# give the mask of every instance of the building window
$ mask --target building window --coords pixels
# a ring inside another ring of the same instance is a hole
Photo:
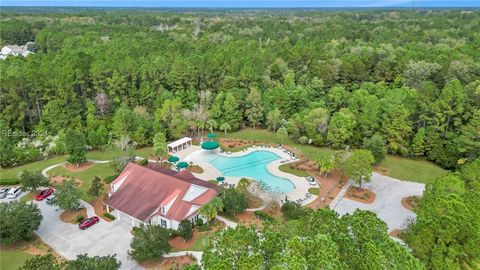
[[[165,208],[163,205],[161,208],[162,214],[167,214],[165,212]]]
[[[162,219],[161,220],[161,226],[163,227],[167,227],[167,223],[166,220]]]

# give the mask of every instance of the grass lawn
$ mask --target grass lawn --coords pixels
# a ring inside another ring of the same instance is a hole
[[[207,245],[208,245],[209,239],[214,233],[211,233],[207,235],[207,232],[205,232],[201,234],[195,242],[189,249],[189,250],[196,251],[204,251]]]
[[[26,170],[40,171],[47,167],[66,161],[66,156],[55,156],[48,159],[34,162],[23,165],[16,167],[4,169],[0,169],[0,185],[2,179],[16,179],[19,173]],[[109,150],[105,151],[91,151],[87,153],[87,159],[106,160],[110,160],[116,157],[124,155],[124,153],[120,151],[116,150]],[[134,151],[137,156],[146,157],[152,152],[152,147],[145,147]]]
[[[380,164],[380,167],[384,168],[387,170],[384,174],[394,178],[410,181],[425,183],[433,183],[435,179],[447,173],[448,171],[430,162],[423,160],[419,160],[409,159],[392,156],[387,156],[385,161]]]
[[[79,188],[81,200],[82,199],[89,202],[92,198],[89,197],[86,192],[87,192],[91,185],[91,183],[95,176],[97,176],[103,179],[108,176],[115,175],[117,172],[113,168],[111,164],[105,163],[107,164],[97,164],[85,170],[78,172],[72,172],[66,169],[62,166],[59,166],[49,171],[49,175],[56,176],[58,175],[75,177],[81,179],[83,183]]]
[[[310,194],[315,195],[319,195],[320,191],[320,189],[318,188],[309,188],[308,191]]]
[[[13,269],[11,270],[17,269],[23,265],[26,260],[33,257],[33,255],[28,254],[20,250],[1,250],[0,253],[0,269],[4,270],[2,269],[8,270]]]
[[[397,179],[425,183],[432,183],[437,177],[449,172],[430,162],[423,160],[417,160],[391,156],[387,156],[386,160],[381,165],[385,170],[384,174]],[[324,147],[318,147],[311,145],[304,145],[296,143],[289,138],[282,139],[280,136],[264,129],[255,129],[248,128],[225,135],[222,132],[217,135],[224,137],[242,139],[253,140],[258,142],[281,143],[287,144],[296,148],[306,156],[313,160],[317,160],[320,156],[334,154],[335,150]]]
[[[290,168],[289,164],[284,164],[279,167],[279,169],[280,171],[288,173],[301,177],[306,177],[310,175],[305,171],[296,169],[294,169]]]

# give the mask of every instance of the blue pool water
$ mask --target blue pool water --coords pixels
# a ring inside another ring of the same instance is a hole
[[[269,151],[256,151],[240,157],[228,157],[220,156],[210,152],[206,152],[205,159],[225,176],[244,177],[257,180],[262,182],[269,186],[273,191],[286,193],[294,190],[294,186],[293,183],[286,179],[272,175],[267,169],[267,164],[276,160],[281,159],[281,157],[274,153]]]

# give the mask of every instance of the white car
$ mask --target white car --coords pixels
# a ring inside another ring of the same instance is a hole
[[[8,192],[9,192],[10,188],[1,188],[0,191],[0,198],[4,198],[6,197]]]
[[[51,202],[55,197],[55,194],[52,194],[46,198],[47,202]]]
[[[10,199],[14,199],[18,197],[22,192],[21,187],[13,187],[13,188],[9,190],[6,196],[6,198]]]

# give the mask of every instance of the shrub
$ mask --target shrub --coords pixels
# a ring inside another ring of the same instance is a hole
[[[79,223],[84,220],[84,216],[80,214],[76,216],[75,220],[78,224]]]
[[[299,219],[304,213],[303,209],[302,209],[300,204],[296,202],[291,201],[287,201],[286,203],[282,205],[281,210],[281,211],[286,219],[286,220]]]
[[[115,180],[118,176],[119,175],[111,175],[113,176],[108,176],[103,179],[104,182],[108,184],[109,184]]]
[[[115,216],[111,215],[113,214],[108,213],[104,213],[104,215],[103,216],[111,220],[115,220]]]
[[[148,165],[148,160],[147,159],[143,159],[137,163],[140,164],[138,165],[144,166]]]
[[[258,210],[256,211],[254,211],[254,213],[256,217],[261,219],[265,221],[272,222],[276,220],[271,216],[268,214],[262,211]]]
[[[225,213],[229,216],[234,216],[239,213],[244,211],[247,207],[247,203],[245,199],[245,197],[243,193],[234,188],[228,188],[224,193],[222,197],[223,204],[224,206],[224,213]]]
[[[187,219],[185,219],[180,222],[177,233],[181,237],[185,240],[189,240],[192,238],[193,234],[193,225],[191,221]]]
[[[196,226],[200,227],[204,224],[203,219],[199,218],[196,220]]]
[[[15,185],[19,183],[18,179],[0,179],[0,185]]]

